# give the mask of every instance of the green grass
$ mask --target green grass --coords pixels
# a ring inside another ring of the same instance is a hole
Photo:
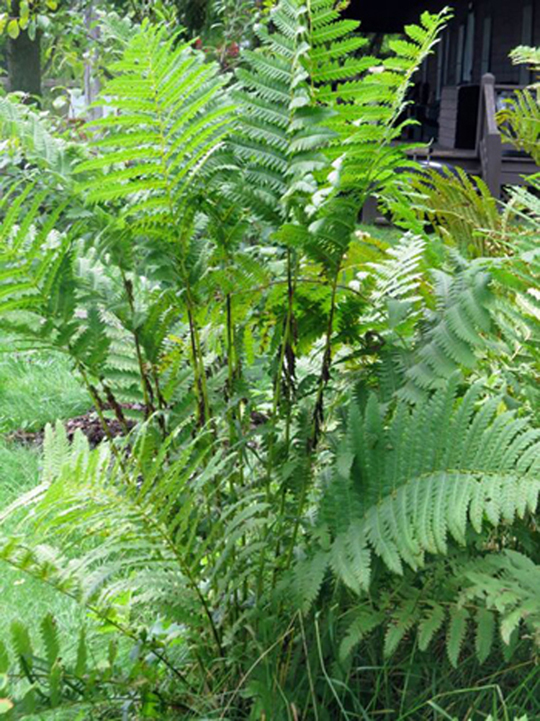
[[[30,430],[39,430],[49,422],[53,422],[58,419],[66,419],[85,412],[91,405],[88,395],[72,372],[68,360],[61,355],[51,355],[44,352],[33,353],[5,353],[0,355],[0,433],[8,433],[19,429]]]
[[[13,620],[19,619],[32,626],[36,626],[38,622],[49,609],[62,621],[61,628],[75,627],[81,615],[76,605],[68,599],[60,596],[50,588],[18,571],[13,569],[4,563],[0,567],[0,636],[6,637],[9,632],[9,626]],[[20,494],[34,486],[38,479],[39,453],[37,449],[22,447],[16,444],[0,441],[0,511],[16,499]]]
[[[394,246],[404,235],[404,231],[400,230],[400,229],[390,225],[359,224],[357,229],[363,232],[368,233],[373,237]]]
[[[0,433],[5,435],[19,429],[39,430],[48,422],[68,418],[86,411],[90,405],[87,394],[71,371],[65,358],[44,353],[0,355]],[[76,603],[21,572],[1,562],[0,567],[0,637],[6,639],[9,635],[9,627],[13,621],[19,619],[36,630],[41,619],[47,612],[52,612],[58,620],[64,639],[76,638],[75,630],[79,628],[84,614]],[[7,441],[4,436],[0,441],[0,511],[4,509],[22,493],[32,488],[38,481],[40,458],[40,449]],[[2,528],[4,532],[11,532],[12,528]]]

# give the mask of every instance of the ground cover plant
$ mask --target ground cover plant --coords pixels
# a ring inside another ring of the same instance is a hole
[[[38,482],[0,509],[0,560],[81,606],[80,618],[44,607],[42,617],[13,619],[0,644],[0,712],[8,718],[306,719],[535,718],[539,711],[536,656],[540,639],[537,503],[540,490],[538,408],[538,178],[531,179],[532,190],[515,190],[501,215],[479,181],[410,175],[401,136],[406,95],[418,66],[434,46],[449,13],[424,14],[382,61],[361,52],[365,44],[355,21],[343,20],[331,0],[282,0],[258,29],[259,47],[245,51],[232,75],[168,30],[147,21],[119,42],[101,102],[109,111],[86,127],[69,130],[8,99],[1,106],[3,132],[15,159],[4,179],[0,258],[0,325],[18,352],[60,354],[80,384],[73,390],[73,406],[92,400],[106,439],[95,445],[79,431],[70,439],[62,422],[46,426]],[[387,239],[356,224],[369,195],[375,195],[401,231]],[[511,137],[521,147],[519,112],[539,112],[530,102],[515,105]],[[447,208],[457,196],[464,210],[458,217]]]

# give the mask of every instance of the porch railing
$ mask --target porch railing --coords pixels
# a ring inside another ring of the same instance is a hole
[[[495,76],[490,73],[483,75],[481,83],[476,147],[482,170],[482,176],[493,195],[499,199],[501,192],[502,158],[502,137],[496,122],[497,105],[495,81]]]

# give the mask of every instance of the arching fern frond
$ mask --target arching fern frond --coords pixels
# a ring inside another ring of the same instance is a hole
[[[428,570],[418,573],[406,572],[403,579],[392,592],[381,588],[377,609],[371,608],[369,602],[363,600],[352,612],[339,650],[343,662],[348,661],[354,649],[377,627],[385,628],[384,656],[388,657],[394,654],[399,646],[416,641],[421,652],[431,648],[431,653],[436,653],[436,645],[446,654],[452,666],[457,667],[460,658],[465,652],[474,654],[480,664],[484,663],[498,647],[510,654],[520,640],[531,642],[536,649],[540,644],[540,610],[539,593],[540,569],[529,557],[517,551],[507,549],[499,552],[488,552],[473,558],[465,551],[457,551],[446,559],[433,562]]]
[[[79,152],[76,147],[57,135],[50,132],[51,118],[42,116],[27,106],[18,103],[10,96],[0,97],[0,138],[7,140],[13,151],[20,151],[26,161],[52,174],[64,182],[69,180]]]
[[[416,570],[424,566],[426,554],[447,554],[451,539],[458,544],[466,544],[468,527],[481,534],[485,525],[509,524],[536,510],[540,489],[539,466],[540,432],[510,411],[499,412],[500,399],[483,397],[481,387],[475,384],[457,403],[455,382],[434,394],[428,402],[413,408],[401,400],[388,419],[386,409],[372,396],[362,412],[354,401],[350,406],[346,434],[336,456],[335,473],[326,480],[319,521],[336,534],[327,558],[338,578],[358,594],[369,590],[373,557],[378,558],[394,573],[403,574],[405,564]],[[339,520],[339,508],[358,513],[356,520],[348,520],[346,531]],[[346,496],[333,497],[344,492]]]
[[[394,172],[397,168],[407,165],[403,147],[396,147],[391,143],[401,135],[402,127],[398,120],[406,104],[406,95],[416,69],[431,51],[441,29],[449,18],[448,10],[436,15],[422,13],[420,24],[405,27],[407,41],[390,41],[392,55],[381,63],[374,58],[367,58],[365,71],[361,77],[332,84],[325,84],[320,90],[319,98],[327,101],[337,114],[332,126],[338,134],[338,138],[331,151],[340,165],[332,184],[333,192],[350,192],[363,204],[368,194],[377,192],[396,179]]]
[[[530,155],[538,166],[540,162],[540,86],[515,92],[511,99],[506,102],[506,107],[497,114],[497,120],[504,138],[510,144]]]
[[[463,580],[463,589],[460,595],[460,603],[480,603],[486,607],[485,614],[499,615],[500,621],[500,634],[504,643],[509,644],[515,631],[522,623],[531,635],[536,646],[540,648],[540,567],[528,556],[513,550],[506,550],[499,554],[490,554],[484,558],[472,561],[461,569],[458,577]]]
[[[233,142],[233,148],[243,167],[241,196],[247,188],[247,200],[261,217],[277,225],[287,219],[295,194],[305,198],[316,191],[317,187],[313,174],[327,165],[323,152],[333,134],[325,127],[328,113],[323,106],[316,103],[311,83],[313,79],[310,58],[312,47],[309,29],[325,12],[320,3],[308,5],[300,0],[282,0],[272,12],[272,29],[265,27],[258,29],[262,49],[244,52],[245,63],[237,72],[240,88],[234,93],[242,109],[239,131]]]
[[[153,616],[146,618],[147,610],[158,608],[173,621],[180,615],[189,617],[189,633],[208,635],[210,646],[221,653],[220,629],[214,619],[214,607],[219,605],[221,593],[232,593],[240,576],[254,569],[248,546],[238,555],[239,540],[255,545],[260,542],[259,535],[270,521],[267,505],[258,492],[247,493],[221,510],[220,518],[208,517],[208,500],[222,492],[230,473],[230,457],[213,451],[212,444],[181,440],[183,428],[161,442],[150,423],[133,436],[129,459],[106,443],[92,450],[80,435],[72,445],[67,442],[61,425],[46,434],[43,482],[7,509],[0,519],[17,522],[18,537],[6,540],[0,557],[18,567],[26,556],[39,577],[42,572],[40,559],[44,554],[56,559],[49,570],[54,577],[54,585],[65,592],[72,590],[74,596],[106,618],[128,593],[132,613],[143,622],[153,623]]]
[[[535,71],[540,72],[540,47],[518,46],[509,54],[515,64],[526,64],[531,66]]]
[[[471,178],[459,167],[454,173],[447,170],[441,172],[433,170],[412,175],[408,182],[408,192],[412,193],[413,207],[422,220],[429,221],[447,244],[459,247],[460,251],[472,257],[486,255],[496,252],[503,227],[503,221],[496,202],[486,185],[480,178]]]
[[[434,311],[426,310],[425,321],[420,327],[420,332],[414,343],[412,353],[405,353],[403,360],[405,369],[403,386],[399,390],[399,395],[410,400],[418,400],[424,397],[426,392],[443,385],[452,374],[461,369],[473,369],[477,363],[479,354],[487,349],[492,341],[490,333],[494,324],[493,318],[495,297],[491,286],[493,277],[480,265],[472,265],[456,269],[453,276],[443,271],[434,271],[437,306]]]
[[[188,196],[191,200],[198,194],[208,159],[218,150],[233,124],[235,109],[224,89],[229,77],[220,74],[218,65],[205,62],[202,55],[192,50],[189,44],[176,44],[176,38],[168,38],[165,31],[146,25],[137,32],[128,45],[122,58],[110,67],[115,76],[103,89],[102,102],[113,114],[91,124],[98,156],[81,164],[77,173],[85,175],[80,187],[89,200],[110,203],[125,200],[122,215],[134,225],[172,240],[178,239]],[[188,214],[192,217],[194,209],[190,206]]]
[[[540,162],[540,83],[537,82],[524,90],[516,91],[506,103],[506,107],[498,113],[497,117],[504,139],[520,150],[529,153],[538,166]],[[536,74],[540,73],[540,48],[521,46],[510,53],[514,64],[529,64]]]

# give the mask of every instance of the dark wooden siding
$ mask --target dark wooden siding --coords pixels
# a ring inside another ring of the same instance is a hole
[[[494,74],[498,83],[519,83],[519,69],[508,60],[510,51],[521,43],[523,13],[525,0],[492,0],[492,7],[493,36],[490,71]]]
[[[495,75],[498,83],[507,84],[520,84],[520,68],[512,65],[509,56],[510,51],[523,42],[523,26],[524,8],[528,5],[532,6],[532,21],[527,44],[540,45],[540,0],[477,0],[470,2],[456,0],[447,4],[454,5],[455,15],[445,33],[444,84],[455,85],[461,83],[461,78],[457,77],[460,26],[466,28],[469,6],[474,9],[475,18],[474,39],[474,51],[471,82],[476,84],[480,82],[482,71],[487,70]],[[429,59],[424,76],[432,89],[437,88],[437,71],[438,63],[436,55]],[[483,67],[484,39],[484,20],[491,17],[491,39],[489,52],[485,58],[487,65]],[[428,0],[423,4],[431,10],[438,10],[447,3],[436,0]]]

